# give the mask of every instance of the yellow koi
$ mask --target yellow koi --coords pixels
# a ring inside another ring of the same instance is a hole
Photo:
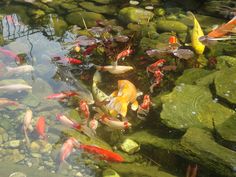
[[[199,37],[204,36],[204,34],[199,23],[192,12],[187,12],[187,14],[192,16],[194,21],[194,24],[192,34],[191,36],[192,46],[194,49],[196,53],[196,54],[200,55],[203,54],[205,47],[199,40]]]

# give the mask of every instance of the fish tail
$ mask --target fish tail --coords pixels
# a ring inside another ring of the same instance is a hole
[[[25,128],[23,128],[25,138],[27,146],[29,147],[30,143],[30,142],[27,132]]]
[[[195,16],[191,11],[187,11],[187,15],[189,15],[193,17],[195,20]]]

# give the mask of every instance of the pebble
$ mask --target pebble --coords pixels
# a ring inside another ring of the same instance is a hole
[[[78,177],[83,177],[82,173],[81,172],[77,172],[75,176]]]
[[[37,169],[40,170],[44,170],[45,167],[43,166],[41,166]]]
[[[20,146],[21,142],[20,140],[12,140],[8,142],[7,145],[12,148],[18,148]]]
[[[37,153],[31,153],[31,156],[35,158],[41,158],[43,156],[41,154]]]
[[[132,0],[128,2],[132,5],[138,5],[139,3],[139,1],[134,1]]]
[[[32,167],[33,164],[31,162],[27,162],[27,166],[30,167]]]
[[[145,9],[148,10],[153,10],[155,8],[152,6],[146,6]]]

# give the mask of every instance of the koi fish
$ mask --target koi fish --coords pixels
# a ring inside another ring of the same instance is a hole
[[[66,57],[54,57],[54,61],[55,60],[59,62],[64,62],[72,64],[82,64],[82,61],[78,59]]]
[[[81,100],[79,104],[79,106],[80,110],[85,118],[86,118],[86,122],[87,122],[90,116],[90,113],[88,105],[86,101],[82,100]]]
[[[72,138],[67,139],[64,143],[60,151],[59,156],[59,164],[60,162],[59,169],[60,167],[62,164],[62,163],[66,162],[66,160],[70,155],[72,152],[74,148],[75,147],[79,147],[79,143],[76,139],[71,137]]]
[[[0,98],[0,107],[13,106],[19,106],[19,103],[15,101],[9,100],[11,99],[4,98]]]
[[[93,45],[92,45],[86,48],[86,50],[82,53],[84,57],[85,57],[90,54],[91,54],[92,51],[97,48],[97,45],[95,44]]]
[[[138,103],[136,99],[138,95],[137,92],[136,87],[130,81],[126,80],[118,80],[118,90],[115,91],[110,95],[111,99],[107,106],[110,111],[110,113],[112,116],[113,117],[117,116],[117,114],[121,114],[122,118],[126,117],[128,104],[131,103],[131,109],[135,111],[136,110],[138,109]]]
[[[105,101],[103,100],[108,100],[109,98],[109,96],[102,91],[97,87],[97,84],[101,82],[101,75],[99,71],[96,71],[94,74],[93,78],[92,91],[93,94],[96,100],[96,101],[101,102]]]
[[[52,94],[46,97],[48,99],[50,99],[63,100],[69,97],[78,96],[79,94],[77,92],[73,91],[62,91],[64,92]]]
[[[33,115],[33,112],[29,109],[27,109],[24,117],[22,129],[23,129],[25,138],[26,140],[27,145],[31,144],[30,143],[30,142],[27,131],[31,131],[29,132],[33,131],[33,128],[31,123]]]
[[[0,47],[0,52],[1,52],[8,56],[12,58],[18,63],[22,62],[21,61],[21,58],[11,51]]]
[[[93,154],[98,155],[104,160],[112,162],[124,162],[124,158],[118,154],[113,152],[109,150],[104,149],[96,146],[81,144],[79,147],[79,149],[81,149],[89,153]]]
[[[199,55],[203,54],[205,47],[198,39],[200,38],[198,37],[204,36],[204,34],[199,23],[192,12],[187,12],[187,14],[192,16],[194,21],[194,24],[192,34],[191,36],[192,46],[197,54]]]
[[[111,73],[112,74],[122,74],[127,72],[134,69],[133,68],[132,66],[124,66],[116,65],[112,66],[114,65],[102,66],[95,65],[96,69],[99,71],[107,71]]]
[[[207,35],[199,37],[199,41],[203,44],[207,46],[212,46],[216,44],[217,44],[218,41],[232,40],[236,38],[235,37],[229,36],[217,38],[210,37]]]
[[[116,61],[118,61],[120,59],[128,56],[134,52],[134,50],[128,49],[126,50],[125,50],[119,53],[116,57]]]
[[[82,125],[73,121],[65,116],[60,114],[59,114],[57,115],[56,116],[57,120],[58,120],[63,124],[78,131],[82,132],[88,136],[90,137],[94,136],[94,132],[88,127],[86,125]]]
[[[24,66],[12,67],[6,67],[8,73],[11,74],[17,74],[26,73],[34,71],[34,70],[33,66],[29,65],[22,65]]]
[[[228,23],[224,24],[210,32],[210,33],[207,34],[208,37],[213,38],[219,38],[224,36],[232,31],[236,26],[236,15],[235,17],[231,19]]]
[[[31,91],[32,89],[32,87],[26,84],[13,84],[9,85],[6,85],[0,86],[0,91],[9,92],[17,92],[25,90],[26,91]]]
[[[137,113],[137,117],[143,120],[145,119],[145,115],[146,117],[149,112],[150,108],[150,107],[152,103],[151,104],[150,96],[148,95],[144,95],[143,101],[141,105],[139,107]]]
[[[177,49],[172,52],[174,56],[178,57],[178,58],[187,60],[190,59],[194,57],[194,52],[189,49],[183,49],[179,48]]]
[[[39,138],[46,139],[45,126],[46,125],[45,122],[45,117],[42,117],[42,116],[38,118],[36,125],[36,127],[35,127],[37,132],[39,136]]]
[[[103,113],[103,114],[98,113],[93,116],[100,121],[102,123],[113,129],[121,130],[124,129],[128,129],[133,125],[127,121],[121,121],[117,119],[117,120],[114,119]]]
[[[159,59],[159,60],[152,64],[147,67],[146,69],[147,75],[148,73],[149,72],[154,73],[157,69],[161,68],[164,64],[165,62],[166,64],[166,60],[164,59]]]
[[[94,118],[90,121],[89,122],[89,128],[91,128],[96,135],[96,130],[98,126],[98,121]]]

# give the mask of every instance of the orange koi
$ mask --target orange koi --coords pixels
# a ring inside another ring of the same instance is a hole
[[[83,115],[86,119],[86,121],[89,119],[90,115],[89,107],[88,106],[87,101],[81,100],[79,104],[80,109],[83,114]]]
[[[116,60],[117,61],[120,59],[125,57],[128,56],[134,52],[134,50],[128,49],[126,50],[125,50],[121,52],[117,55]]]
[[[102,158],[101,159],[112,162],[124,162],[124,158],[118,154],[113,152],[109,150],[104,149],[96,146],[81,144],[79,147],[79,149],[81,149],[87,152],[93,154],[98,155]]]
[[[229,23],[224,24],[210,32],[207,36],[213,38],[217,38],[222,37],[231,32],[236,26],[236,15],[235,17],[228,22]]]
[[[45,124],[46,126],[45,121],[45,117],[42,116],[38,118],[36,125],[36,130],[40,138],[45,139],[46,139],[45,128]]]

